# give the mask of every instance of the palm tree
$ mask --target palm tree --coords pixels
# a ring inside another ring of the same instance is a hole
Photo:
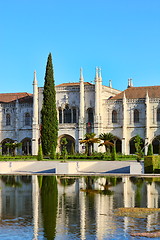
[[[93,151],[93,147],[94,143],[99,143],[100,141],[100,139],[99,138],[95,138],[96,134],[94,133],[86,133],[85,136],[85,138],[79,142],[82,144],[83,142],[86,146],[87,150],[87,155],[90,156]],[[92,152],[91,150],[92,148]]]
[[[115,145],[110,141],[113,141],[115,138],[112,133],[102,133],[99,135],[99,139],[104,141],[102,142],[104,143],[102,143],[98,146],[105,146],[105,149],[107,153],[107,149],[111,146],[112,147]]]

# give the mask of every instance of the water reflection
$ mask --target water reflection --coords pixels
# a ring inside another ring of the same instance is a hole
[[[57,181],[55,176],[42,176],[39,178],[42,178],[41,183],[40,193],[41,205],[41,209],[42,217],[44,232],[44,237],[49,240],[54,239],[56,234],[56,222],[57,214],[58,196]]]
[[[107,177],[101,177],[89,176],[76,178],[72,177],[38,176],[0,176],[0,239],[9,239],[9,234],[18,235],[20,230],[23,239],[77,239],[130,239],[130,232],[137,231],[150,231],[155,229],[159,229],[160,216],[158,212],[146,216],[142,218],[137,218],[129,216],[115,216],[114,210],[121,207],[135,207],[160,208],[160,178],[115,177],[111,176]],[[6,231],[8,229],[11,231]]]

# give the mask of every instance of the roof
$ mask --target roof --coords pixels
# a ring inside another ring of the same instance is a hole
[[[70,86],[79,86],[80,84],[80,82],[77,82],[73,83],[63,83],[55,86],[57,87]],[[84,85],[93,85],[93,84],[88,82],[84,82]]]
[[[19,102],[23,103],[21,102],[32,102],[33,96],[32,94],[25,92],[21,92],[23,93],[1,93],[0,96],[0,103],[8,103],[16,101],[18,98]]]
[[[114,100],[123,99],[124,93],[125,93],[126,98],[129,99],[141,99],[146,97],[146,93],[148,92],[148,96],[151,98],[160,98],[160,86],[148,86],[144,87],[130,87],[113,97],[110,99]]]

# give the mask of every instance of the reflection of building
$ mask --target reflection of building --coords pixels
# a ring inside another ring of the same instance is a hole
[[[121,152],[124,154],[130,154],[135,153],[134,138],[138,133],[142,139],[142,147],[144,147],[146,154],[149,142],[153,144],[154,153],[159,153],[160,149],[160,108],[159,104],[160,94],[160,86],[140,87],[133,87],[132,80],[128,79],[128,88],[122,92],[112,88],[111,81],[109,87],[102,85],[101,69],[96,68],[95,80],[94,83],[85,82],[83,77],[82,70],[80,72],[80,78],[79,82],[69,83],[64,83],[56,86],[56,101],[59,124],[58,142],[58,146],[57,150],[60,151],[60,140],[64,137],[68,140],[67,149],[69,153],[73,148],[77,152],[84,152],[84,146],[79,144],[79,140],[84,138],[85,133],[94,132],[98,136],[102,133],[112,133],[115,137],[114,141],[117,152]],[[25,93],[8,94],[0,94],[0,123],[0,142],[2,145],[2,153],[5,154],[9,151],[5,143],[8,142],[22,142],[22,147],[20,153],[37,155],[38,149],[38,144],[40,136],[41,120],[41,111],[43,99],[43,88],[38,86],[36,76],[34,72],[33,91],[33,95]],[[104,151],[103,147],[98,148],[98,144],[95,144],[95,151]]]
[[[0,219],[4,219],[8,218],[12,219],[17,218],[17,222],[19,217],[22,217],[27,216],[27,218],[32,217],[32,184],[31,182],[32,180],[30,176],[26,177],[27,176],[1,176],[0,183],[0,194],[1,198],[0,203],[1,201],[0,208],[0,214],[1,212]]]
[[[117,228],[121,227],[127,231],[128,227],[133,229],[137,227],[137,219],[128,217],[118,218],[112,213],[119,207],[147,207],[149,208],[160,207],[160,186],[156,179],[147,179],[123,177],[124,178],[106,177],[99,177],[63,178],[57,177],[58,195],[58,200],[55,209],[57,213],[50,211],[54,216],[50,224],[46,223],[45,227],[49,226],[48,231],[52,228],[52,223],[55,228],[56,238],[65,238],[64,235],[71,236],[72,240],[75,236],[80,239],[86,239],[92,237],[96,239],[103,239],[112,235],[117,234]],[[39,186],[41,180],[35,175],[31,177],[23,177],[19,176],[10,179],[6,177],[0,179],[0,217],[3,222],[3,229],[5,229],[6,220],[10,219],[9,222],[13,229],[15,222],[24,228],[28,226],[30,227],[28,232],[34,236],[33,239],[39,239],[44,233],[44,220],[49,221],[47,218],[48,213],[44,216],[44,205],[42,208],[42,199],[41,190]],[[146,221],[142,220],[143,224],[150,230],[159,222],[159,214],[153,214],[146,217]],[[49,210],[47,206],[51,206],[56,203],[50,202],[45,202],[46,206],[45,210]],[[118,221],[122,221],[120,226]],[[2,227],[2,223],[1,221],[0,231]],[[26,239],[31,239],[31,237],[26,237]],[[141,196],[139,199],[139,192]],[[50,200],[55,199],[51,197]],[[55,194],[53,190],[52,194]]]

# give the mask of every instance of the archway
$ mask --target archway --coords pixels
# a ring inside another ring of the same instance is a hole
[[[111,142],[115,145],[116,151],[116,153],[121,153],[122,151],[122,142],[119,138],[115,137],[114,136],[114,140],[109,141]],[[112,148],[110,146],[110,152]]]
[[[137,136],[133,137],[134,138],[130,139],[129,143],[130,149],[130,154],[135,154],[136,153],[135,142],[135,137]],[[144,141],[141,137],[141,143],[142,141],[141,148],[142,150],[144,147]]]
[[[122,151],[122,141],[121,140],[117,138],[116,141],[116,151],[117,153],[121,153]]]
[[[153,149],[153,153],[156,154],[160,154],[160,136],[158,136],[154,138],[152,142]]]
[[[58,140],[59,144],[58,143],[60,152],[62,151],[62,147],[60,143],[61,143],[61,139],[64,138],[66,138],[67,142],[66,147],[68,155],[69,154],[73,153],[75,150],[75,140],[72,136],[66,134],[62,135],[59,137],[59,142]]]
[[[26,138],[21,141],[22,145],[22,154],[25,155],[31,155],[32,151],[32,149],[31,145],[32,147],[31,140],[30,138]]]
[[[5,139],[1,142],[2,146],[2,155],[12,155],[12,149],[7,146],[6,147],[6,143],[11,143],[15,142],[11,139],[7,138]]]

